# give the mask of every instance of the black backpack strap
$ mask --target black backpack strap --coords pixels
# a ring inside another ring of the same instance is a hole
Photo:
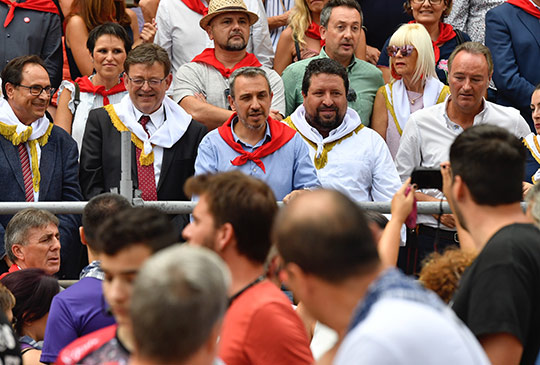
[[[73,119],[74,117],[76,112],[79,104],[80,104],[80,88],[77,82],[74,81],[75,90],[73,103],[74,103],[75,108],[73,115]]]
[[[298,41],[295,38],[294,40],[295,48],[297,57],[297,61],[298,61],[302,60],[301,55],[301,53]]]
[[[454,28],[454,32],[455,31],[458,43],[458,45],[459,45],[465,42],[464,36],[462,31],[456,28]]]

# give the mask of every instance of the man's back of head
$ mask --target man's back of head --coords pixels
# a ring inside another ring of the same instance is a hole
[[[357,205],[344,195],[336,191],[322,190],[304,194],[294,200],[279,213],[274,226],[274,237],[281,255],[286,263],[291,262],[297,265],[305,272],[316,276],[330,283],[338,284],[352,277],[370,273],[378,267],[379,260],[375,243],[363,212]]]
[[[232,226],[236,243],[236,250],[239,255],[245,256],[248,260],[263,265],[271,245],[270,238],[270,232],[273,220],[278,208],[273,192],[264,182],[246,175],[238,171],[232,171],[213,175],[200,175],[192,177],[186,182],[185,189],[187,195],[197,195],[207,203],[215,228],[228,224]],[[190,231],[194,222],[184,230],[185,238],[190,239]]]
[[[230,281],[229,273],[223,261],[213,252],[208,249],[186,245],[175,245],[156,254],[147,261],[141,270],[135,282],[131,310],[136,349],[135,359],[143,363],[212,364],[215,359],[221,320],[227,308],[227,292]]]
[[[482,205],[495,206],[520,202],[522,197],[522,183],[524,176],[524,166],[526,154],[524,147],[518,139],[503,128],[490,125],[482,125],[469,128],[457,137],[450,149],[450,161],[454,178],[459,175],[467,186],[475,203]]]

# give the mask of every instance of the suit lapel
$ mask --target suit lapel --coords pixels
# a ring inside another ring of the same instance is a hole
[[[517,14],[518,17],[525,26],[530,32],[538,45],[539,48],[540,46],[540,20],[537,18],[529,14],[524,11],[518,11]]]
[[[50,137],[48,142],[45,146],[41,147],[41,156],[39,165],[39,169],[41,177],[40,186],[39,196],[39,200],[43,200],[47,195],[48,190],[55,170],[56,145],[55,140],[51,141]]]
[[[23,194],[25,191],[24,181],[22,173],[22,169],[19,155],[16,145],[15,147],[12,143],[2,136],[0,136],[0,147],[1,148],[9,165],[12,170],[18,184]]]

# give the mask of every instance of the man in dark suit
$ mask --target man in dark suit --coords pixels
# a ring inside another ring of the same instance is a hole
[[[82,198],[78,181],[77,147],[75,141],[63,130],[55,126],[44,116],[53,90],[43,61],[38,56],[24,56],[13,59],[2,71],[2,90],[4,97],[0,102],[0,200],[12,202],[57,201],[78,201]],[[80,217],[72,215],[60,215],[61,253],[61,276],[71,278],[77,277],[79,270],[79,255],[82,248],[78,234]],[[0,218],[0,257],[4,257],[4,230],[11,217],[3,214]]]
[[[165,95],[172,81],[171,64],[166,51],[154,44],[144,44],[130,51],[124,65],[126,75],[124,79],[129,95],[123,98],[121,102],[91,111],[89,115],[82,145],[79,173],[83,195],[87,199],[104,192],[109,192],[111,188],[118,188],[121,175],[121,149],[120,145],[121,131],[130,131],[133,144],[132,155],[132,166],[133,186],[141,191],[141,196],[144,201],[161,200],[188,200],[182,190],[185,180],[194,173],[194,163],[199,143],[206,132],[206,128],[192,119],[182,108]],[[183,216],[183,224],[187,223],[187,216]]]
[[[533,132],[535,130],[531,116],[530,105],[531,97],[535,87],[540,81],[540,73],[538,69],[538,61],[540,57],[540,0],[511,0],[500,5],[487,12],[486,19],[486,26],[485,43],[489,48],[493,56],[494,67],[493,80],[497,89],[496,102],[501,105],[512,106],[520,110],[521,114],[527,121]]]

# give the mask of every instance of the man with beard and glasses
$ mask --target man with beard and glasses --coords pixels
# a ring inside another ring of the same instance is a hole
[[[302,94],[305,101],[284,121],[291,127],[296,130],[304,139],[316,168],[322,187],[341,191],[355,201],[390,201],[401,185],[399,177],[386,144],[382,138],[370,128],[364,127],[357,112],[347,106],[347,93],[349,89],[349,82],[346,69],[336,61],[329,58],[319,58],[310,62],[306,69],[302,83]]]
[[[478,339],[492,364],[534,364],[540,348],[540,232],[525,214],[520,204],[522,196],[522,182],[526,152],[518,138],[498,126],[483,125],[469,128],[456,138],[449,151],[450,161],[442,164],[443,190],[460,224],[470,235],[479,254],[464,274],[452,301],[452,308]]]
[[[314,166],[310,159],[308,148],[302,140],[301,136],[288,126],[270,117],[269,112],[273,94],[265,70],[257,67],[244,67],[233,72],[230,79],[230,94],[228,100],[234,112],[222,126],[206,135],[199,146],[195,167],[195,175],[234,170],[238,170],[264,181],[272,188],[277,199],[287,201],[295,195],[306,189],[320,186]]]
[[[223,124],[233,113],[229,108],[228,97],[230,93],[229,80],[231,73],[238,68],[249,66],[262,68],[267,74],[274,97],[271,105],[272,109],[270,113],[273,119],[281,120],[285,113],[285,104],[283,84],[281,79],[275,71],[261,65],[256,56],[246,51],[250,33],[250,28],[258,19],[257,15],[247,10],[243,0],[210,1],[208,14],[200,20],[200,25],[208,34],[210,39],[214,41],[214,48],[207,48],[190,62],[180,67],[175,76],[173,100],[179,103],[191,115],[210,129],[216,128]]]
[[[13,59],[2,71],[2,93],[4,97],[0,101],[0,201],[7,202],[68,201],[78,201],[82,199],[78,177],[78,154],[76,142],[62,129],[54,125],[45,115],[53,90],[45,63],[37,56],[21,56]],[[76,278],[80,270],[78,259],[82,248],[79,238],[78,229],[80,222],[79,216],[63,214],[58,216],[59,221],[58,230],[60,234],[61,252],[60,277]],[[4,249],[4,231],[13,215],[0,215],[0,257],[4,257],[6,253]],[[0,271],[4,272],[9,268],[4,266]]]

